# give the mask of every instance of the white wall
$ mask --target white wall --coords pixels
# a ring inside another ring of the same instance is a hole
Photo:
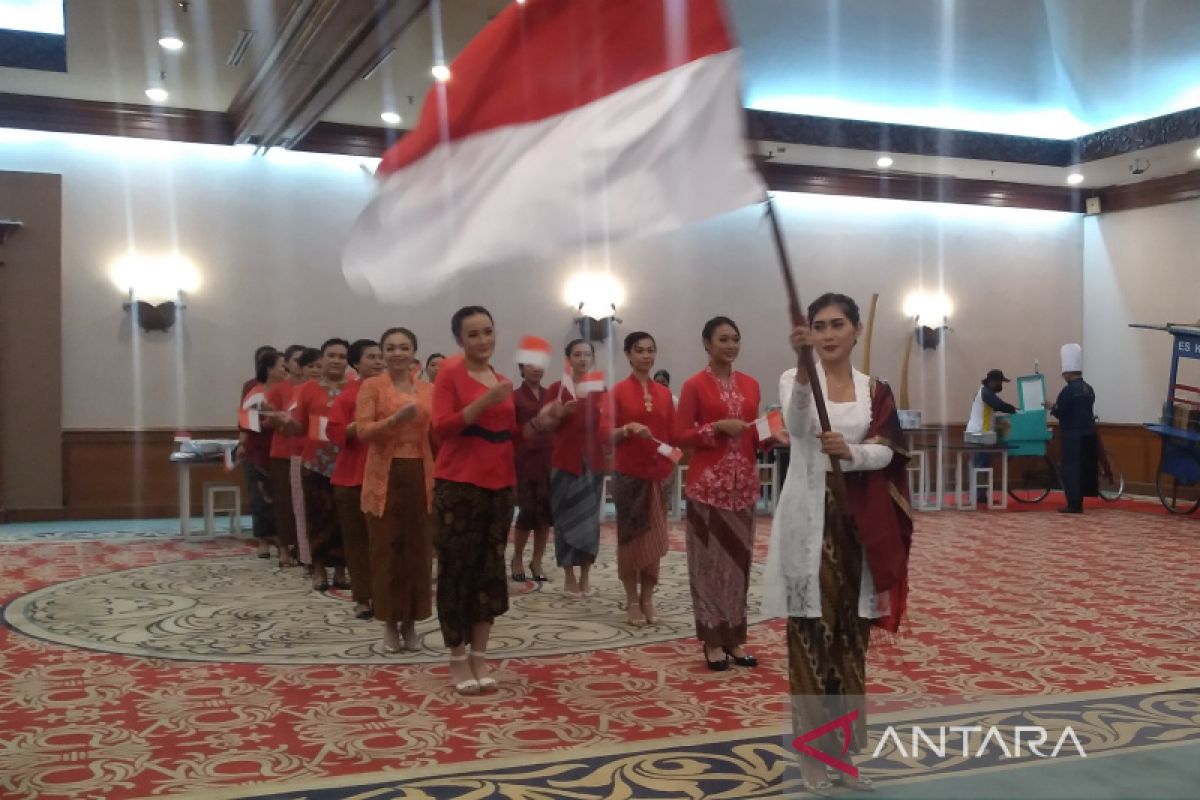
[[[63,174],[64,427],[194,427],[230,424],[238,387],[251,372],[252,349],[259,344],[317,343],[328,336],[375,336],[388,325],[405,324],[419,333],[422,353],[451,350],[448,316],[463,303],[483,303],[493,310],[501,337],[497,366],[509,367],[517,338],[527,332],[566,342],[573,316],[560,297],[565,278],[584,258],[485,273],[448,288],[437,300],[411,307],[388,306],[352,295],[337,266],[341,241],[372,186],[356,159],[285,153],[255,159],[236,148],[0,130],[0,168]],[[900,313],[904,294],[920,285],[945,288],[957,306],[946,343],[934,353],[913,352],[912,402],[932,420],[963,421],[982,373],[995,366],[1012,375],[1029,373],[1036,358],[1051,375],[1057,371],[1058,346],[1082,337],[1083,223],[1075,214],[784,193],[779,200],[803,302],[829,289],[854,295],[865,308],[871,292],[881,293],[871,370],[898,387],[903,345],[912,328]],[[766,401],[773,401],[778,372],[791,365],[786,306],[767,228],[758,209],[747,209],[676,234],[614,248],[608,264],[627,286],[619,335],[643,327],[659,338],[660,362],[679,382],[704,364],[699,330],[709,316],[726,313],[741,324],[745,345],[739,366],[763,382]],[[131,332],[121,293],[109,280],[109,264],[132,245],[144,253],[176,248],[199,265],[204,283],[189,298],[184,320],[168,335]]]
[[[1128,329],[1128,323],[1194,323],[1200,319],[1200,200],[1190,201],[1086,218],[1085,223],[1084,311],[1085,373],[1098,395],[1097,413],[1106,421],[1138,423],[1158,419],[1167,393],[1172,339],[1166,333]],[[1181,362],[1179,381],[1200,386],[1200,362]]]

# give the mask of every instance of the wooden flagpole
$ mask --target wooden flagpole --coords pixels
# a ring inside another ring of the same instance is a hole
[[[799,325],[804,319],[800,304],[786,247],[772,200],[768,195],[766,202],[766,214],[770,223],[778,259],[788,297],[790,318],[793,326]],[[826,404],[820,384],[811,346],[804,346],[799,361],[799,368],[803,368],[808,378],[822,431],[827,432],[832,431]],[[847,517],[851,516],[847,500],[845,478],[839,458],[831,457],[832,478],[831,487],[838,509]]]
[[[871,298],[864,340],[862,367],[861,371],[865,374],[870,375],[872,342],[874,325],[876,316],[879,294],[875,292]]]

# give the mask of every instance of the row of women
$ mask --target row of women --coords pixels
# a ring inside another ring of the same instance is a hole
[[[344,385],[344,342],[325,343],[322,379],[302,385],[290,407],[267,386],[268,414],[280,431],[312,431],[302,460],[312,562],[319,577],[324,574],[323,528],[332,513],[307,495],[325,491],[313,472],[321,431],[310,422],[327,409],[329,439],[345,441],[343,453],[357,440],[366,450],[358,499],[369,545],[370,600],[390,648],[416,647],[414,622],[431,614],[430,519],[438,558],[437,611],[455,689],[468,695],[497,685],[485,658],[492,625],[509,608],[505,549],[519,489],[523,531],[544,530],[554,520],[556,561],[565,569],[565,593],[580,598],[593,594],[589,573],[598,551],[605,450],[612,447],[618,567],[632,624],[654,620],[652,597],[668,542],[663,488],[673,472],[673,446],[691,449],[687,488],[687,559],[697,634],[710,670],[757,664],[746,650],[746,598],[754,547],[753,511],[759,492],[754,424],[762,398],[756,380],[732,368],[741,348],[740,330],[731,319],[716,316],[701,331],[709,364],[685,383],[675,410],[669,390],[650,379],[657,347],[650,333],[631,333],[623,343],[632,373],[609,391],[585,391],[593,354],[589,343],[577,340],[566,348],[572,374],[543,391],[537,369],[524,368],[518,391],[490,363],[497,343],[493,318],[483,306],[466,306],[453,315],[450,328],[462,351],[444,361],[432,385],[415,377],[416,336],[401,327],[384,332],[377,366],[360,351],[354,355],[361,382]],[[819,297],[790,337],[797,354],[811,347],[819,356],[816,371],[833,429],[821,432],[809,375],[802,369],[785,371],[779,383],[793,461],[777,504],[766,571],[764,611],[788,618],[789,672],[796,732],[809,731],[854,710],[856,722],[810,744],[835,756],[865,747],[865,657],[872,627],[895,633],[904,612],[911,527],[899,425],[890,388],[852,369],[850,358],[862,325],[852,299],[832,294]],[[513,448],[549,439],[553,442],[548,487],[518,480]],[[804,782],[819,789],[831,781],[820,762],[802,757]],[[833,458],[842,465],[849,502],[839,506],[828,480]],[[346,550],[355,535],[343,512]]]

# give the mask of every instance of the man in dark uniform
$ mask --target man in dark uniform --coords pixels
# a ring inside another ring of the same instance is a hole
[[[1060,422],[1061,464],[1062,476],[1067,502],[1066,508],[1059,509],[1060,513],[1082,513],[1082,497],[1098,497],[1098,439],[1094,413],[1095,391],[1082,377],[1082,350],[1078,344],[1066,344],[1061,348],[1062,376],[1066,382],[1050,411]]]

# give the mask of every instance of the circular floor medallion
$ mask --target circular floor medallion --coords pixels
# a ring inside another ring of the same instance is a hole
[[[355,620],[348,596],[313,593],[299,570],[280,571],[251,556],[173,562],[92,576],[49,586],[15,599],[5,609],[5,620],[15,629],[39,639],[92,650],[153,658],[222,662],[275,663],[408,663],[443,661],[446,653],[435,618],[417,625],[424,649],[416,653],[388,654],[382,650],[379,622]],[[624,594],[612,561],[598,562],[592,574],[599,594],[588,600],[566,598],[561,591],[561,571],[551,576],[555,581],[539,589],[536,584],[510,585],[510,612],[497,620],[488,652],[495,658],[564,654],[659,642],[695,636],[685,554],[673,551],[663,560],[656,602],[659,624],[640,628],[629,627],[623,610]],[[760,565],[752,566],[750,610],[759,609]],[[750,622],[762,621],[753,612]]]

